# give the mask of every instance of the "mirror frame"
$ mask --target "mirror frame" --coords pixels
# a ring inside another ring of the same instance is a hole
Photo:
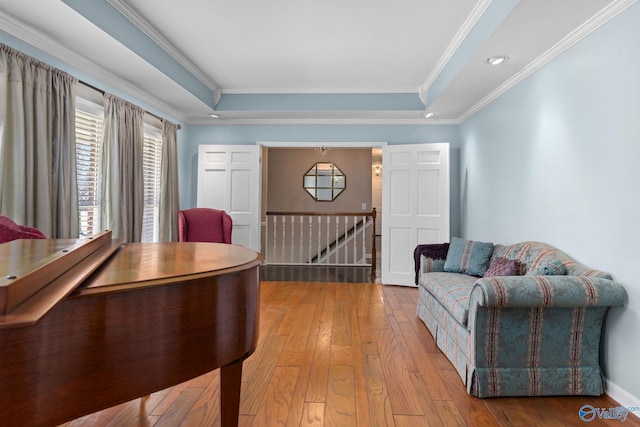
[[[343,193],[346,188],[346,176],[338,166],[331,162],[316,162],[303,176],[303,188],[314,200],[322,202],[330,202],[335,200],[339,195]]]

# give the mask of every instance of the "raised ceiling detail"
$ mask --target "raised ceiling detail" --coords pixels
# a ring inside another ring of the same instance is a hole
[[[404,0],[372,3],[367,0],[307,2],[247,0],[242,2],[147,0],[32,0],[26,1],[0,0],[0,40],[30,55],[27,43],[93,78],[92,84],[111,86],[189,124],[336,123],[433,124],[460,123],[586,35],[635,2],[635,0],[481,0],[468,1]],[[496,67],[487,66],[486,59],[496,55],[508,55],[510,60]],[[425,121],[424,112],[435,112],[435,117]],[[368,95],[370,103],[362,102]],[[209,117],[215,111],[218,118]]]

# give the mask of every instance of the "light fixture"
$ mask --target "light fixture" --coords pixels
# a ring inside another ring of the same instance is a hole
[[[374,170],[375,176],[378,177],[379,177],[381,173],[381,169],[382,165],[378,164],[376,164],[372,166]]]
[[[425,119],[427,119],[431,118],[435,116],[435,113],[431,112],[425,112],[427,113],[423,113],[425,114],[423,115]]]
[[[509,58],[509,57],[505,55],[500,55],[502,56],[494,56],[487,59],[486,62],[491,65],[498,65],[503,63],[510,59]]]
[[[211,116],[209,117],[216,119],[220,117],[218,114],[212,113],[208,115]]]
[[[328,147],[323,146],[319,147],[314,147],[314,151],[319,154],[320,154],[321,157],[325,157],[331,149],[331,147]]]

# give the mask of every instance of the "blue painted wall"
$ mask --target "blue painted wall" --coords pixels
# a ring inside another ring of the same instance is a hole
[[[452,125],[273,125],[269,126],[257,125],[227,126],[222,124],[213,126],[185,126],[180,136],[179,154],[180,205],[182,209],[196,206],[197,176],[197,160],[198,144],[245,144],[252,145],[259,141],[313,142],[386,142],[390,144],[434,143],[447,142],[451,144],[451,221],[450,226],[452,235],[460,235],[459,204],[460,196],[459,175],[459,160],[460,156],[458,132],[458,126]]]
[[[539,240],[552,244],[588,266],[611,272],[626,288],[629,296],[627,307],[612,309],[606,325],[604,351],[605,376],[611,381],[609,391],[619,402],[637,406],[640,401],[640,334],[640,279],[638,275],[640,231],[638,220],[640,198],[637,186],[640,181],[640,57],[637,43],[640,37],[640,3],[636,3],[620,15],[561,55],[461,125],[461,223],[463,234],[468,238],[505,243],[529,240]]]

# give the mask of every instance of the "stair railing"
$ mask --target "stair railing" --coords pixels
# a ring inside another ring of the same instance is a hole
[[[370,212],[267,212],[265,239],[265,264],[290,265],[328,265],[351,266],[371,266],[374,272],[376,267],[376,253],[375,224],[377,213],[375,208]]]

